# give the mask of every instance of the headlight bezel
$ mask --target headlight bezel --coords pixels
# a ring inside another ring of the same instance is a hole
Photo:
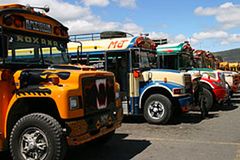
[[[72,110],[70,111],[75,110],[76,110],[80,108],[79,97],[80,96],[70,96],[69,99],[69,110]]]
[[[185,94],[186,93],[186,89],[184,88],[173,88],[172,90],[173,94]]]

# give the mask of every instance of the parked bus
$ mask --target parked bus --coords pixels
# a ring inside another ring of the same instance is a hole
[[[195,50],[193,51],[195,66],[197,68],[207,68],[216,69],[216,62],[215,58],[213,54],[204,50]]]
[[[113,73],[102,71],[97,71],[92,67],[77,65],[69,65],[70,61],[67,51],[67,43],[69,42],[68,29],[63,25],[57,21],[32,7],[15,4],[0,6],[0,102],[0,152],[9,148],[14,160],[28,160],[32,159],[41,160],[63,160],[67,145],[73,146],[101,138],[109,138],[121,124],[122,116],[122,110],[119,96],[119,85],[115,82]],[[39,8],[37,9],[48,11],[48,8]]]
[[[228,98],[228,92],[226,88],[225,83],[224,74],[220,72],[207,67],[211,63],[207,62],[206,58],[199,55],[194,57],[193,51],[194,51],[191,46],[188,42],[182,42],[184,43],[170,44],[158,45],[157,47],[157,51],[159,62],[159,66],[164,68],[171,69],[175,69],[189,71],[187,72],[193,74],[199,71],[202,75],[201,82],[204,88],[204,98],[207,108],[210,109],[214,106],[214,102],[223,102],[227,100]]]
[[[76,48],[79,48],[79,44],[75,42],[80,42],[82,46],[82,52],[80,56],[80,63],[94,66],[98,69],[110,71],[114,73],[116,77],[116,81],[120,83],[121,96],[124,113],[126,115],[144,115],[145,119],[150,123],[161,124],[167,124],[173,116],[174,111],[178,110],[178,109],[184,112],[188,111],[192,101],[191,96],[191,75],[178,72],[180,71],[152,69],[154,63],[150,63],[149,59],[153,58],[156,55],[155,44],[152,40],[144,36],[134,36],[125,32],[115,31],[110,31],[108,32],[90,34],[84,34],[71,36],[71,41],[76,41],[68,44],[69,52],[72,57],[72,61],[76,61]]]

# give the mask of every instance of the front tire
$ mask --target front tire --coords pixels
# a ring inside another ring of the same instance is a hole
[[[214,98],[213,95],[210,90],[203,87],[203,100],[205,103],[206,107],[208,111],[212,109],[213,105]]]
[[[165,124],[169,122],[171,118],[173,113],[172,104],[170,100],[166,96],[158,94],[154,94],[150,96],[149,96],[146,101],[144,107],[144,116],[147,121],[152,124]]]
[[[47,160],[62,160],[64,157],[66,149],[66,140],[64,135],[62,129],[61,125],[52,117],[48,115],[40,113],[35,113],[24,116],[20,119],[15,125],[12,130],[10,137],[10,149],[13,160],[24,160],[28,159]]]

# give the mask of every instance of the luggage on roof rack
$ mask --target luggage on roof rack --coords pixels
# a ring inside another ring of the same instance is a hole
[[[127,34],[129,33],[118,31],[104,31],[106,32],[101,32],[100,35],[101,40],[102,39],[117,38],[123,38],[127,37]]]

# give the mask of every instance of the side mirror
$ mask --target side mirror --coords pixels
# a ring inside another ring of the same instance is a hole
[[[1,49],[0,54],[0,58],[7,58],[8,54],[8,46],[7,48],[8,44],[8,40],[7,42],[8,38],[6,36],[2,35],[0,35],[0,51]]]

